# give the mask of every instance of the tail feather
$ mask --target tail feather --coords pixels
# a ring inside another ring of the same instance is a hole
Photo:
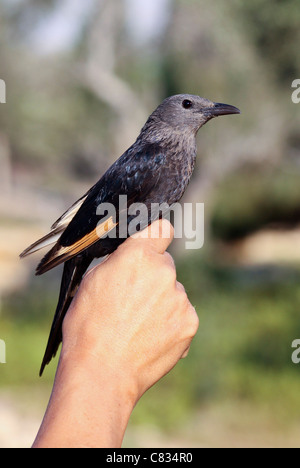
[[[48,234],[30,246],[20,254],[20,258],[24,258],[46,247],[48,247],[54,244],[58,241],[60,237],[62,232],[60,229],[57,229],[52,231]]]
[[[52,225],[51,230],[48,234],[34,243],[26,249],[20,254],[20,258],[26,257],[44,248],[56,243],[59,239],[69,224],[75,216],[81,207],[87,197],[89,192],[80,199],[75,203]]]
[[[62,326],[64,318],[78,289],[83,276],[92,261],[81,257],[76,257],[66,262],[64,266],[59,299],[52,325],[46,349],[41,366],[39,375],[42,375],[45,367],[56,354],[62,339]]]
[[[36,270],[36,275],[39,276],[49,271],[55,267],[62,263],[60,257],[58,258],[56,257],[56,253],[58,252],[61,247],[59,243],[58,243],[54,245],[54,246],[42,259],[39,264]]]

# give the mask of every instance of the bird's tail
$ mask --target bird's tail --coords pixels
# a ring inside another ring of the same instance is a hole
[[[79,257],[75,257],[65,263],[62,279],[59,299],[52,325],[46,349],[39,374],[41,376],[46,366],[56,354],[59,346],[62,340],[62,324],[65,316],[76,293],[83,276],[92,261]]]

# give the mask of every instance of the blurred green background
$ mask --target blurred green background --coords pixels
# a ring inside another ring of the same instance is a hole
[[[36,279],[33,272],[40,255],[20,263],[17,255],[46,231],[65,209],[91,186],[117,157],[133,142],[149,113],[169,94],[190,93],[238,106],[243,111],[241,116],[218,119],[208,124],[199,134],[197,167],[184,201],[204,202],[206,207],[206,240],[204,248],[198,251],[185,251],[183,241],[176,240],[171,247],[178,267],[178,274],[200,316],[200,328],[188,358],[145,395],[134,410],[124,446],[213,447],[300,446],[300,367],[291,362],[292,341],[300,337],[300,133],[300,106],[291,101],[293,79],[300,78],[300,9],[298,0],[208,1],[200,0],[1,0],[0,5],[0,78],[5,80],[7,88],[6,104],[0,104],[0,301],[0,338],[6,341],[6,364],[0,364],[0,447],[28,446],[32,442],[46,407],[55,371],[55,362],[48,367],[42,379],[37,376],[57,298],[61,269]]]

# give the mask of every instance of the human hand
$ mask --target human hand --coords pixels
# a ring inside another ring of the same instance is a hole
[[[65,319],[63,326],[63,343],[59,366],[52,396],[45,419],[46,423],[54,420],[60,412],[60,430],[66,425],[64,432],[67,446],[117,446],[121,444],[131,411],[141,396],[153,385],[174,367],[180,358],[186,356],[192,340],[197,330],[199,322],[195,310],[189,302],[183,286],[177,282],[174,261],[166,251],[173,238],[173,227],[168,238],[163,238],[162,231],[169,227],[168,221],[158,221],[146,230],[130,238],[122,245],[104,262],[86,275]],[[73,401],[76,395],[77,407],[81,405],[80,414],[88,414],[93,423],[93,433],[78,414],[78,409],[68,403]],[[78,435],[70,437],[69,429],[73,427],[75,414],[81,425]],[[68,419],[62,417],[61,412],[65,413],[68,407]],[[145,238],[151,229],[152,238]],[[45,434],[42,426],[40,433]],[[37,441],[43,440],[38,436]]]
[[[169,238],[161,238],[163,226],[168,221],[161,221],[152,226],[152,234],[155,238],[148,239],[137,234],[134,238],[130,238],[113,253],[106,262],[90,271],[86,276],[63,325],[63,354],[75,355],[77,361],[87,359],[96,369],[104,363],[119,376],[122,369],[122,377],[128,381],[128,385],[136,392],[136,400],[150,387],[174,367],[178,360],[185,355],[198,328],[198,318],[188,299],[183,286],[176,281],[176,271],[173,259],[166,251],[173,237],[173,227]]]

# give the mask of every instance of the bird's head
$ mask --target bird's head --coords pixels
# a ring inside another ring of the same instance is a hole
[[[195,95],[182,94],[178,95],[172,96],[164,100],[160,106],[155,110],[151,117],[156,121],[160,121],[167,126],[173,128],[177,131],[192,131],[195,135],[201,127],[210,120],[221,115],[237,114],[241,113],[239,109],[230,105],[220,103],[216,103]]]

